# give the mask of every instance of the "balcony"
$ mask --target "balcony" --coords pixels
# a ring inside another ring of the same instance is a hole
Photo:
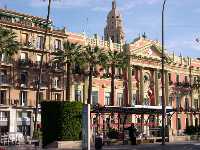
[[[2,54],[0,57],[0,60],[1,66],[12,66],[12,64],[13,60],[11,58],[7,57],[6,56]]]
[[[30,121],[32,120],[28,117],[20,117],[22,118],[17,118],[17,125],[30,125]]]
[[[42,81],[40,85],[40,89],[43,90],[49,89],[48,88],[48,83],[44,81]],[[38,82],[39,81],[35,80],[34,81],[30,83],[31,88],[35,89],[36,90],[38,86]]]
[[[21,68],[27,68],[32,67],[33,64],[31,60],[29,59],[21,59],[19,60],[18,61],[18,66]]]
[[[0,117],[0,122],[3,121],[8,121],[8,118],[6,117]]]
[[[0,86],[2,87],[6,87],[10,86],[10,84],[9,79],[5,76],[7,75],[3,76],[0,76]]]
[[[53,84],[52,86],[52,90],[60,91],[63,90],[60,84]]]
[[[50,67],[53,72],[60,73],[64,72],[65,70],[64,66],[61,64],[52,63],[51,65],[50,63]]]

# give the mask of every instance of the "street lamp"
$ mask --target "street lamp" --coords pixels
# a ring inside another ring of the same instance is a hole
[[[165,8],[166,0],[164,0],[162,7],[162,145],[165,145],[165,125],[166,119],[165,121],[166,111],[165,100],[165,96],[164,81],[164,62],[165,58],[164,53],[164,12]]]

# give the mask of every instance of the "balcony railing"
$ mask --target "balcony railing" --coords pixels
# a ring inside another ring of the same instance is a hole
[[[9,84],[10,84],[10,83],[7,77],[5,76],[0,76],[0,85]]]
[[[0,58],[1,65],[4,64],[8,64],[9,65],[13,63],[13,60],[11,58],[1,55]]]
[[[6,117],[0,117],[0,121],[8,121],[8,118]]]
[[[31,67],[33,63],[32,62],[30,59],[22,59],[18,60],[18,65],[21,67]]]
[[[62,89],[62,86],[59,84],[53,84],[52,87],[54,89]]]

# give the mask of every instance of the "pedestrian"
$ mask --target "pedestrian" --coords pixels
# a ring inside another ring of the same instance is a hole
[[[133,122],[129,128],[128,126],[129,133],[129,137],[131,141],[132,146],[133,145],[136,145],[136,134],[137,130],[134,125],[134,124]]]

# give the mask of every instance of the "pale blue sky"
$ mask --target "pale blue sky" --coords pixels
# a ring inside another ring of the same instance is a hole
[[[181,52],[185,56],[200,57],[200,44],[196,43],[195,39],[200,36],[200,0],[168,0],[166,5],[165,18],[165,40],[166,46],[169,51],[174,51],[178,56]],[[91,35],[97,33],[102,36],[106,21],[106,17],[108,12],[111,8],[111,4],[112,0],[56,0],[52,3],[53,5],[51,13],[51,17],[54,22],[55,26],[60,27],[66,26],[69,31],[76,32],[81,32],[85,30],[87,34]],[[146,32],[147,37],[152,39],[161,40],[161,10],[162,0],[117,0],[117,6],[120,10],[123,16],[124,23],[124,28],[126,35],[126,40],[129,42],[144,32]],[[3,8],[6,4],[8,9],[13,9],[20,12],[31,14],[37,16],[41,16],[45,17],[47,12],[47,7],[46,3],[41,0],[0,0],[0,7]],[[88,23],[87,23],[86,19],[88,17]]]

